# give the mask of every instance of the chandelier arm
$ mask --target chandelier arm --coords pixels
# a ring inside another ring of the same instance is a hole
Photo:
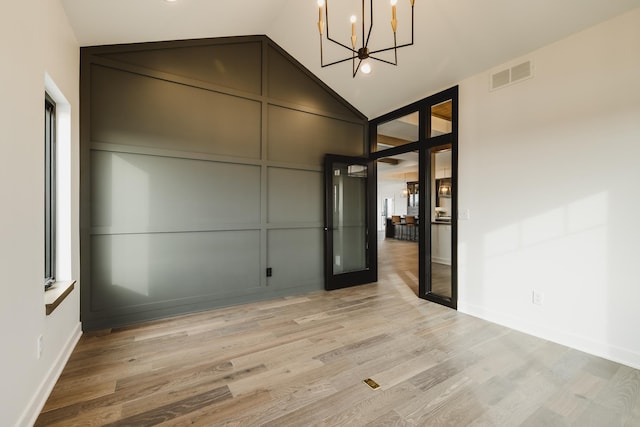
[[[398,60],[397,49],[398,49],[397,44],[397,36],[395,31],[394,34],[394,60],[397,65]]]
[[[363,29],[363,47],[368,47],[369,39],[370,39],[373,27],[373,0],[370,1],[370,17],[369,30],[366,39],[366,41],[364,37],[364,0],[362,2]]]
[[[412,5],[411,9],[412,13],[411,26],[411,42],[400,45],[396,45],[396,35],[394,32],[394,46],[376,50],[369,52],[369,56],[370,55],[391,50],[396,50],[395,54],[396,56],[396,63],[397,61],[397,49],[414,45],[414,6]],[[396,65],[398,64],[393,64]]]
[[[375,54],[377,53],[384,52],[405,47],[411,46],[414,44],[412,43],[406,43],[406,44],[395,46],[385,48],[369,52],[369,55]]]
[[[347,49],[353,53],[357,53],[357,51],[346,45],[332,38],[331,38],[330,34],[329,15],[328,11],[329,5],[329,1],[325,0],[325,10],[326,32],[326,39],[338,45]]]
[[[414,39],[414,5],[412,1],[411,10],[411,41],[410,45],[413,45]],[[401,46],[399,47],[404,47],[402,46]]]
[[[362,60],[359,60],[358,64],[353,71],[353,73],[352,77],[355,78],[356,75],[360,68],[360,66],[362,62]]]
[[[380,62],[386,63],[392,65],[397,66],[397,61],[396,63],[386,60],[380,58],[372,57],[374,56],[369,56],[369,58]]]
[[[415,43],[411,42],[410,43],[406,43],[402,45],[397,46],[397,48],[408,47],[406,46],[411,46]]]
[[[355,56],[356,55],[352,56],[352,69],[353,77],[355,77],[356,71],[355,60]]]
[[[333,41],[330,36],[329,25],[328,13],[329,1],[327,0],[325,0],[325,19],[327,31],[327,33],[326,35],[328,40],[332,40]]]
[[[322,66],[323,68],[329,66],[341,63],[352,60],[352,57],[350,57],[343,59],[339,60],[326,64],[322,64]]]
[[[327,31],[327,40],[328,40],[342,47],[343,47],[353,53],[356,53],[357,55],[357,51],[350,47],[344,44],[329,37]]]
[[[369,55],[372,55],[377,53],[384,52],[396,49],[403,46],[391,46],[393,47],[389,47],[377,50],[370,52],[369,51]]]

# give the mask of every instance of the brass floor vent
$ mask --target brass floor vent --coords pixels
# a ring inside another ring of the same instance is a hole
[[[379,388],[380,386],[379,384],[372,379],[370,378],[366,379],[363,381],[374,390]]]

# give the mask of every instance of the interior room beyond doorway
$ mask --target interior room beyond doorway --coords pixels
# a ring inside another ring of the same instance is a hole
[[[379,159],[377,164],[378,174],[378,204],[377,226],[378,236],[378,260],[379,274],[395,273],[418,295],[419,281],[418,260],[419,222],[419,202],[420,192],[418,182],[419,178],[418,173],[419,153],[412,151],[390,157]]]
[[[418,153],[413,151],[378,160],[378,265],[380,274],[396,274],[419,297],[419,227],[420,222],[419,201],[421,194],[425,197],[426,191],[420,191],[418,180],[419,157]],[[431,292],[451,298],[451,184],[451,151],[449,145],[432,151],[431,199],[428,203],[431,212],[423,218],[431,231],[431,271]]]

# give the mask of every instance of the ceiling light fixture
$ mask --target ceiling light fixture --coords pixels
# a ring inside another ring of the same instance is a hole
[[[411,42],[400,45],[397,44],[397,15],[396,10],[397,0],[390,0],[391,10],[391,26],[393,33],[393,46],[386,47],[372,50],[368,46],[373,28],[374,17],[373,12],[373,0],[369,0],[369,12],[370,14],[368,27],[365,23],[365,0],[362,0],[361,15],[361,46],[357,48],[358,37],[357,36],[357,23],[358,19],[356,15],[352,15],[350,20],[351,24],[351,47],[332,38],[329,31],[329,0],[317,0],[319,13],[318,24],[317,22],[320,38],[320,56],[322,68],[352,60],[352,69],[354,79],[359,69],[367,75],[371,70],[370,59],[397,66],[397,50],[400,48],[413,45],[414,41],[414,6],[415,0],[409,0],[411,7]],[[325,64],[323,53],[323,40],[325,37],[325,23],[326,25],[326,39],[350,51],[352,56]],[[390,61],[373,56],[374,54],[394,50],[394,60]]]

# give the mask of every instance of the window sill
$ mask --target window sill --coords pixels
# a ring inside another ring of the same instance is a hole
[[[50,315],[71,292],[74,289],[75,281],[56,281],[46,292],[45,290],[44,298],[46,315]]]

